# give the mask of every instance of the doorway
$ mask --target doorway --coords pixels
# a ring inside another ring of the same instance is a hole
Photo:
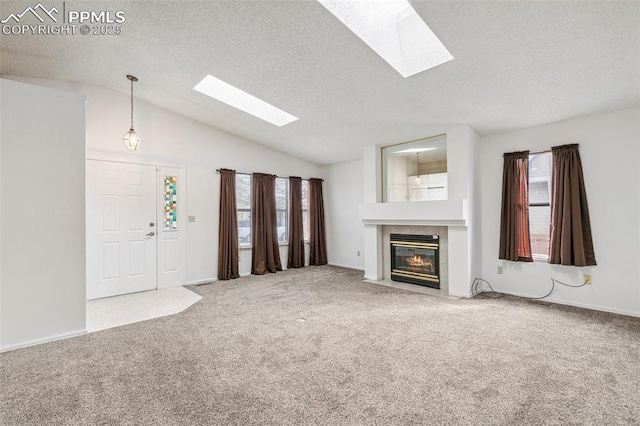
[[[148,290],[157,289],[157,235],[156,212],[156,166],[113,162],[97,160],[87,160],[87,299],[93,299]]]

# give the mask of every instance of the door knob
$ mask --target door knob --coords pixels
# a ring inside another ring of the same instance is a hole
[[[152,231],[148,233],[147,232],[146,236],[154,236],[155,234],[156,233]]]

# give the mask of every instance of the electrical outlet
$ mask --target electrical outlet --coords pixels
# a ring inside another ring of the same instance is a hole
[[[584,274],[583,277],[583,282],[587,285],[591,285],[592,283],[592,279],[591,275]]]
[[[357,252],[357,256],[360,256],[361,254],[359,249]]]
[[[195,220],[195,216],[188,216],[188,221],[189,223],[193,223],[197,220]]]
[[[503,266],[497,266],[497,274],[503,274]]]

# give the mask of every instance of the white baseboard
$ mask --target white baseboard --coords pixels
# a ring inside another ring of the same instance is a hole
[[[206,284],[218,281],[218,278],[210,278],[206,279],[202,279],[189,281],[184,285],[197,285]],[[359,270],[363,271],[364,269],[357,267],[348,265],[329,263],[329,265],[346,268],[351,269]],[[251,275],[251,272],[243,272],[238,275],[241,277],[246,277]],[[290,269],[283,266],[283,271]],[[307,263],[305,267],[309,266]]]
[[[364,268],[359,266],[355,266],[343,264],[333,263],[334,262],[329,262],[328,265],[345,268],[357,270],[364,271]]]
[[[623,315],[636,317],[640,317],[640,313],[638,312],[628,311],[615,308],[601,306],[556,299],[550,298],[545,298],[543,299],[538,299],[539,301],[552,303],[599,311]],[[518,297],[531,298],[539,297],[539,296],[528,294],[513,292],[507,292],[500,290],[496,290],[502,293]]]
[[[191,281],[187,282],[186,285],[198,285],[211,283],[219,280],[216,278],[210,278],[208,279],[203,279]]]
[[[203,279],[190,281],[185,284],[187,285],[196,285],[207,284],[219,281],[218,278],[210,278],[208,279]],[[239,273],[239,277],[244,277],[249,276],[252,274],[249,272],[242,272],[244,273]]]
[[[75,331],[46,337],[18,343],[0,347],[0,353],[5,352],[11,351],[32,346],[38,345],[55,341],[79,336],[87,333],[86,329],[85,329]]]

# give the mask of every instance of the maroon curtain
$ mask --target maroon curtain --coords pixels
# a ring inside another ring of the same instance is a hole
[[[324,211],[323,202],[322,179],[311,178],[309,181],[309,203],[310,225],[310,265],[322,265],[327,264]]]
[[[552,181],[551,224],[549,263],[566,265],[585,266],[596,265],[585,186],[578,144],[552,147],[553,169]]]
[[[304,267],[305,261],[304,239],[303,220],[302,197],[302,179],[299,177],[289,177],[289,199],[290,203],[289,222],[288,255],[287,268],[297,268]]]
[[[529,226],[528,183],[528,163],[529,151],[504,153],[500,239],[499,258],[514,261],[532,262]]]
[[[220,171],[221,179],[220,192],[219,227],[218,252],[218,280],[227,280],[239,277],[238,266],[239,261],[238,256],[237,212],[236,207],[236,196],[235,179],[236,173],[234,170],[222,169]]]
[[[251,274],[261,275],[267,272],[274,272],[282,270],[279,249],[277,230],[277,221],[275,187],[275,180],[276,176],[254,172],[253,176],[251,216],[252,228],[252,267]]]

